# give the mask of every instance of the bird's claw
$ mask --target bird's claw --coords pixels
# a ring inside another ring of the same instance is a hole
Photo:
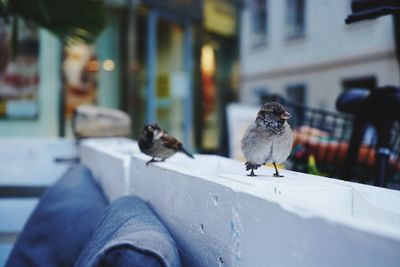
[[[146,162],[146,166],[147,166],[151,163],[153,162],[157,162],[158,161],[154,158],[152,158],[152,159]]]
[[[258,169],[261,165],[259,164],[253,164],[249,162],[246,162],[245,164],[246,168],[246,171],[251,170],[251,173],[247,175],[253,177],[257,175],[254,174],[254,170]]]
[[[167,159],[163,158],[158,160],[154,158],[152,158],[152,159],[146,162],[146,166],[147,166],[151,163],[156,162],[163,162]]]

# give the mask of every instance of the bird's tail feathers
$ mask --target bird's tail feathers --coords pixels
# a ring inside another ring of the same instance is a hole
[[[179,150],[181,152],[187,155],[188,157],[193,158],[195,157],[190,153],[182,146],[181,146]]]

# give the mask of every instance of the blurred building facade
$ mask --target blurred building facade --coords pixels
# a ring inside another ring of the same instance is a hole
[[[374,20],[347,25],[343,22],[347,15],[351,13],[351,0],[248,0],[242,10],[240,47],[241,55],[241,75],[240,98],[241,102],[252,104],[259,103],[261,94],[279,94],[297,103],[330,110],[335,110],[335,100],[342,91],[354,87],[365,87],[369,88],[379,85],[400,85],[399,66],[396,57],[393,19],[389,16]]]
[[[227,103],[236,99],[238,88],[238,67],[239,55],[238,24],[240,1],[236,0],[166,0],[162,1],[150,0],[107,0],[108,26],[95,43],[91,46],[79,45],[67,47],[46,31],[39,30],[39,64],[38,104],[36,117],[26,119],[0,118],[0,136],[71,136],[70,122],[72,113],[75,107],[81,104],[92,104],[124,110],[131,115],[134,137],[138,137],[145,123],[156,122],[180,139],[188,146],[202,152],[218,152],[225,149],[221,143],[224,126],[224,111]]]

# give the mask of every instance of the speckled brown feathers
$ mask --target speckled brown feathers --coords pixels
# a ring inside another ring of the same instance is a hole
[[[177,139],[173,137],[168,135],[168,134],[164,132],[164,133],[160,138],[163,143],[164,144],[166,148],[172,149],[176,151],[179,151],[182,147],[182,143],[177,140]]]
[[[194,157],[187,151],[183,147],[182,143],[162,129],[156,124],[149,124],[144,127],[143,132],[140,138],[139,143],[139,147],[142,152],[152,157],[152,158],[147,164],[158,161],[164,161],[173,155],[177,152],[181,152],[192,158]]]

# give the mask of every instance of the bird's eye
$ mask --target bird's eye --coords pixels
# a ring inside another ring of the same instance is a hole
[[[283,114],[285,111],[279,110],[274,110],[273,114],[274,112],[274,116],[275,115],[279,116]]]

